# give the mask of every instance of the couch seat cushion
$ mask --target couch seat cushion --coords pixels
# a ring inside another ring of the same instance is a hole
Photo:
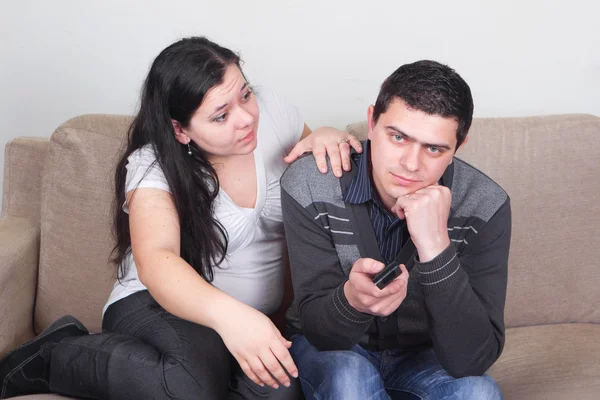
[[[505,399],[533,399],[548,400],[561,399],[596,400],[600,399],[600,324],[558,324],[511,328],[507,330],[506,343],[503,353],[500,358],[488,373],[496,379],[502,389]]]

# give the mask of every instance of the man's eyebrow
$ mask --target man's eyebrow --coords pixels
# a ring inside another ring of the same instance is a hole
[[[227,106],[229,104],[225,104],[221,105],[216,108],[215,109],[211,115],[212,115],[217,112],[221,110]],[[246,81],[242,87],[241,86],[240,92],[242,92],[248,85],[248,83]]]
[[[426,143],[420,142],[413,137],[407,134],[400,129],[392,125],[389,125],[384,128],[386,128],[392,130],[412,141],[419,143],[423,146],[428,147],[435,147],[444,149],[449,150],[451,150],[451,146],[444,144]]]

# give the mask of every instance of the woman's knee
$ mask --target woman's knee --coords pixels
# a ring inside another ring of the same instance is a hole
[[[231,370],[232,358],[221,338],[214,330],[198,326],[192,331],[180,332],[180,344],[179,350],[163,354],[163,369],[164,385],[166,390],[178,398],[189,398],[186,396],[196,396],[191,398],[198,398],[199,393],[207,398],[225,398],[228,389],[231,376]]]
[[[288,387],[281,385],[276,389],[270,387],[266,385],[262,387],[250,380],[240,369],[237,374],[233,377],[230,387],[230,391],[227,400],[248,400],[252,399],[271,400],[303,400],[304,398],[299,380],[294,378],[290,379],[290,386]]]
[[[202,365],[193,365],[193,362],[185,361],[169,355],[164,355],[162,380],[164,389],[169,398],[186,399],[209,398],[225,398],[229,388],[230,374],[228,360],[223,364],[208,361]]]

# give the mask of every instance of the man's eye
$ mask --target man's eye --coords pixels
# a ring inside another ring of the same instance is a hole
[[[393,138],[395,141],[400,142],[404,140],[404,137],[401,135],[394,135]]]
[[[436,154],[441,152],[441,151],[438,147],[430,146],[429,149],[430,152]]]
[[[224,113],[218,116],[213,120],[216,122],[221,122],[225,121],[227,114],[228,113]]]

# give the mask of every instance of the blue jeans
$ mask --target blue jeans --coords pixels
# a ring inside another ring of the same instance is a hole
[[[495,400],[504,398],[496,382],[489,375],[454,378],[445,371],[436,358],[433,349],[412,353],[402,352],[398,350],[368,351],[357,345],[347,351],[320,351],[313,347],[303,335],[294,335],[291,339],[293,343],[290,352],[299,370],[299,376],[303,391],[307,399],[363,400],[418,399],[424,400],[451,399]]]

